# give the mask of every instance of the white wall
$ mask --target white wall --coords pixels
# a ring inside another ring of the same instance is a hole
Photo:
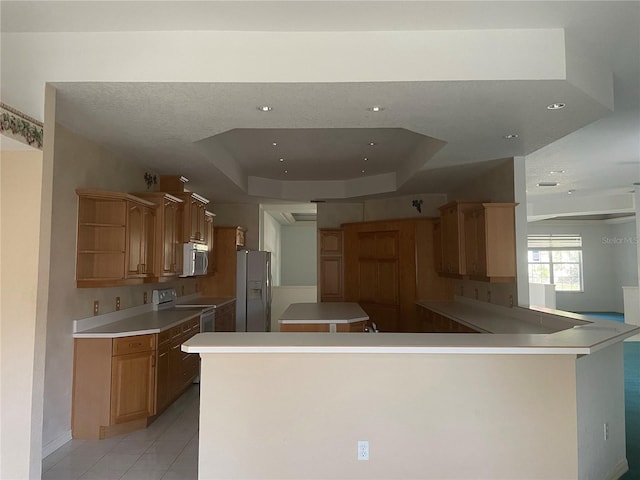
[[[317,282],[317,235],[316,222],[307,222],[311,225],[296,226],[298,225],[282,226],[281,233],[281,285],[286,286],[315,286]]]
[[[625,444],[625,415],[624,390],[623,342],[619,342],[610,347],[589,355],[581,356],[576,362],[577,409],[578,429],[578,478],[595,480],[619,477],[610,475],[616,470],[620,475],[627,467]],[[604,423],[608,424],[608,440],[604,439]]]
[[[604,221],[588,221],[551,220],[529,223],[528,232],[532,234],[557,233],[581,234],[583,244],[583,272],[584,292],[567,292],[557,291],[557,309],[569,311],[605,311],[624,312],[622,286],[637,285],[637,274],[634,276],[634,267],[637,271],[637,260],[635,250],[635,223],[608,223]]]
[[[281,237],[281,224],[275,220],[272,215],[263,210],[263,249],[267,251],[271,252],[271,262],[272,284],[275,287],[281,284]]]

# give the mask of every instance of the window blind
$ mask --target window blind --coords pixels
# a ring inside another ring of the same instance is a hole
[[[581,235],[569,234],[544,234],[540,235],[536,234],[537,235],[528,235],[528,249],[535,249],[574,248],[582,248],[582,240]]]

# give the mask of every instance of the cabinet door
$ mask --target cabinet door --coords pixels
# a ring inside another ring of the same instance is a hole
[[[437,219],[433,224],[433,237],[434,259],[434,264],[436,272],[443,272],[443,263],[442,240],[442,235],[441,222]]]
[[[321,301],[343,301],[343,265],[341,256],[322,256],[320,259],[320,287]]]
[[[479,269],[478,262],[479,262],[478,255],[479,246],[478,245],[478,209],[464,214],[464,227],[465,239],[464,243],[465,247],[466,267],[468,273],[473,275],[478,273]]]
[[[128,214],[127,269],[127,277],[142,277],[151,275],[153,272],[153,264],[155,224],[155,213],[151,208],[130,202]]]
[[[447,273],[460,273],[460,263],[459,258],[460,254],[459,243],[459,232],[458,213],[456,208],[452,206],[447,208],[442,211],[441,218],[442,243],[443,261],[443,271]]]
[[[163,274],[169,276],[174,275],[178,275],[182,273],[182,262],[183,254],[182,250],[183,238],[183,231],[184,227],[183,222],[185,207],[184,203],[178,204],[170,201],[164,203],[165,209],[165,215],[163,229],[163,262],[162,266]]]
[[[215,271],[215,258],[214,243],[215,239],[214,230],[214,216],[211,212],[206,212],[205,219],[205,229],[204,227],[205,236],[204,240],[207,245],[208,249],[208,267],[207,274],[212,275]]]
[[[158,347],[157,368],[156,403],[156,412],[161,413],[171,400],[169,395],[170,391],[169,364],[169,344],[167,343]]]
[[[342,250],[343,232],[340,230],[320,230],[320,255],[342,255]]]
[[[153,415],[155,410],[155,351],[146,352],[115,356],[112,360],[111,405],[111,423],[115,424],[148,417]]]

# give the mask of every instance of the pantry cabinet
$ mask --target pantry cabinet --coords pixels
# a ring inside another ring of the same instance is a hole
[[[154,227],[155,223],[155,207],[153,203],[125,193],[78,189],[78,217],[76,263],[76,287],[106,287],[142,283],[146,277],[154,275],[149,265],[153,264],[154,252],[153,244],[155,237]]]
[[[318,233],[319,237],[318,245],[319,249],[318,256],[319,296],[321,302],[344,302],[343,272],[343,231],[339,229],[319,229]]]
[[[516,204],[510,203],[482,203],[464,212],[464,241],[467,266],[467,272],[470,278],[477,280],[498,282],[503,281],[513,281],[516,275],[515,226],[514,212]]]
[[[236,297],[237,263],[237,250],[243,246],[238,243],[239,239],[244,239],[246,229],[239,226],[214,226],[214,255],[213,257],[215,266],[211,275],[203,278],[203,293],[208,296],[217,297]]]

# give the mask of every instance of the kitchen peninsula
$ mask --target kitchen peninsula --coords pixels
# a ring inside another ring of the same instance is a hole
[[[324,302],[322,303],[293,303],[284,312],[279,320],[281,332],[363,332],[369,317],[359,304],[354,302]]]
[[[431,334],[384,333],[373,335],[323,335],[308,333],[199,334],[183,344],[183,351],[201,355],[201,401],[200,426],[200,451],[199,474],[201,478],[437,478],[463,479],[474,478],[617,478],[628,468],[625,454],[622,341],[640,331],[636,326],[575,316],[567,317],[555,312],[503,307],[458,298],[453,302],[425,302],[419,307],[455,317],[481,333]],[[357,441],[366,439],[370,446],[370,461],[357,461]]]

